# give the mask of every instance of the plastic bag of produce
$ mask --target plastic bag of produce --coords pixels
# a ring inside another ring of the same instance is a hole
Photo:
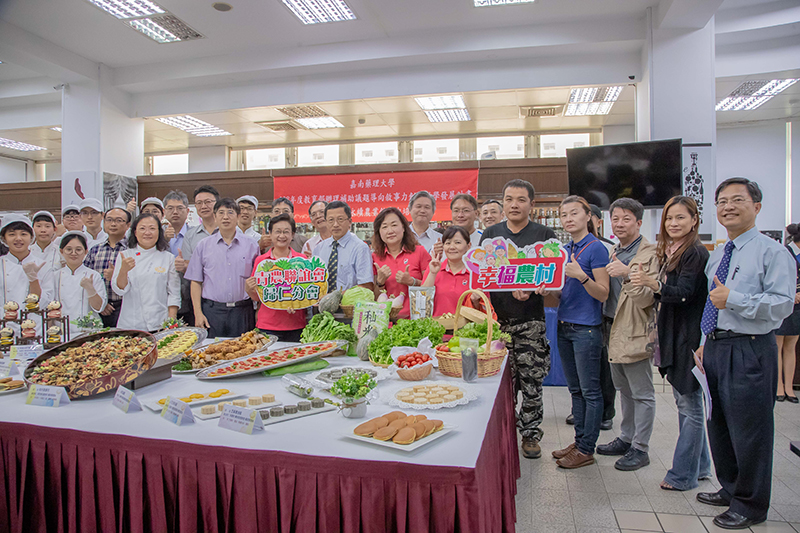
[[[361,338],[369,329],[374,329],[379,333],[388,327],[391,308],[391,301],[380,303],[356,302],[353,315],[352,325],[357,337]]]
[[[409,287],[410,319],[417,319],[429,317],[433,316],[433,304],[435,291],[435,287]]]

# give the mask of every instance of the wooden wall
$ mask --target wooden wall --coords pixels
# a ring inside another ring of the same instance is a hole
[[[61,181],[45,182],[27,182],[0,184],[0,211],[28,211],[35,212],[41,210],[50,211],[60,219],[61,201]]]

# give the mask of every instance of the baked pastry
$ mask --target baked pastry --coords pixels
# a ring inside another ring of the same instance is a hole
[[[47,329],[47,338],[46,340],[48,344],[56,344],[61,342],[61,328],[58,326],[52,326]]]
[[[412,403],[419,404],[428,404],[428,399],[425,397],[417,397],[419,398],[414,398],[414,402]]]
[[[262,397],[262,402],[265,403],[272,403],[276,400],[274,394],[263,394]]]
[[[310,411],[311,409],[311,402],[307,401],[301,401],[297,404],[299,411]]]
[[[367,437],[372,436],[377,430],[376,424],[372,421],[368,421],[358,426],[354,429],[354,434]]]
[[[406,416],[404,412],[403,414],[401,411],[393,411],[384,415],[382,415],[386,418],[391,422],[398,419],[407,417]]]
[[[433,433],[436,427],[434,423],[430,420],[422,420],[424,421],[420,422],[425,428],[425,432],[423,436],[427,436]]]
[[[377,425],[378,429],[388,426],[389,422],[389,420],[385,417],[378,417],[374,419],[371,420]]]
[[[16,301],[9,301],[4,304],[4,311],[5,309],[4,318],[7,320],[16,320],[18,315],[19,305]]]
[[[262,420],[266,420],[269,419],[270,415],[270,414],[269,410],[265,409],[264,410],[260,410],[259,413]]]
[[[421,438],[425,435],[427,430],[425,426],[425,425],[420,422],[417,422],[410,427],[414,429],[416,433],[416,435],[415,440],[419,440]]]
[[[444,401],[447,402],[455,401],[458,399],[455,395],[451,393],[452,394],[448,394],[443,397]]]
[[[280,406],[275,406],[277,407],[272,407],[270,410],[270,416],[273,417],[280,417],[284,415],[284,407]]]
[[[208,415],[214,414],[216,411],[216,409],[214,405],[203,405],[201,408],[201,414]]]
[[[323,408],[325,404],[324,400],[319,398],[316,398],[311,400],[312,408]]]
[[[404,427],[406,427],[406,419],[404,418],[402,419],[397,419],[389,423],[387,427],[392,427],[398,429],[398,430]]]
[[[246,401],[242,399],[236,399],[238,400],[233,400],[232,404],[237,407],[246,407]]]
[[[219,402],[217,406],[218,411],[222,412],[224,408],[225,405],[231,405],[231,403],[230,401],[227,401],[223,402]]]
[[[297,414],[299,408],[295,405],[285,405],[284,410],[285,414],[289,415],[290,414]]]
[[[12,390],[20,388],[24,386],[24,381],[20,380],[10,380],[12,381],[7,381],[1,384],[0,383],[0,388],[2,388],[6,391]]]
[[[26,319],[20,324],[21,330],[21,336],[24,338],[34,338],[36,335],[35,329],[36,325],[34,321],[30,319]]]
[[[39,311],[39,296],[31,292],[25,299],[25,304],[26,310],[31,311]]]
[[[439,420],[431,420],[431,422],[433,422],[435,426],[434,432],[441,430],[443,427],[443,421]]]
[[[189,397],[193,399],[203,399],[205,396],[203,394],[198,393],[194,393],[189,395]]]
[[[456,397],[456,399],[460,399],[463,398],[464,394],[463,391],[459,390],[455,390],[457,391],[452,391],[452,393],[450,393]]]
[[[372,436],[375,440],[387,441],[396,435],[399,429],[387,426],[377,430]]]
[[[60,301],[55,300],[50,302],[46,307],[47,313],[47,318],[62,318],[62,305]]]
[[[251,406],[256,406],[261,405],[263,399],[259,396],[253,396],[248,398],[248,404]]]
[[[13,338],[14,334],[13,330],[9,327],[5,327],[0,330],[0,345],[7,346],[13,344]]]
[[[444,403],[444,399],[440,397],[435,397],[437,398],[433,398],[428,402],[433,405],[439,404],[443,404]]]
[[[395,444],[405,445],[413,443],[416,439],[416,432],[412,427],[407,427],[399,430],[394,436],[392,440]]]

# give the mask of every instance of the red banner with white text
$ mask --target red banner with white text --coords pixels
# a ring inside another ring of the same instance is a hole
[[[274,198],[285,197],[293,202],[295,209],[295,220],[299,223],[310,223],[308,212],[311,203],[318,200],[333,201],[345,201],[352,208],[353,222],[371,222],[383,208],[395,206],[409,217],[408,202],[411,196],[422,189],[432,194],[437,202],[433,221],[451,220],[450,201],[456,194],[464,193],[477,197],[478,169],[460,170],[445,170],[301,176],[274,177]]]

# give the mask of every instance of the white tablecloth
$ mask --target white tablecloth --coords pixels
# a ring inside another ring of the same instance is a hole
[[[113,391],[87,399],[73,400],[70,404],[56,408],[25,405],[26,393],[0,395],[0,420],[114,435],[126,435],[147,438],[173,440],[202,445],[231,447],[258,450],[279,450],[301,454],[381,461],[395,461],[419,464],[474,468],[503,371],[503,367],[497,375],[467,384],[479,394],[477,401],[451,409],[417,411],[405,410],[410,414],[423,414],[459,427],[455,431],[413,452],[398,451],[375,445],[355,441],[342,436],[360,423],[395,409],[387,404],[388,394],[382,393],[431,380],[451,381],[456,384],[464,384],[463,379],[444,377],[435,370],[427,380],[420,382],[407,382],[395,377],[377,383],[382,398],[372,402],[364,419],[345,419],[337,410],[271,425],[251,435],[241,434],[218,427],[218,418],[179,427],[163,419],[146,407],[140,412],[124,413],[112,406]],[[200,381],[193,375],[175,375],[169,379],[135,391],[138,398],[143,401],[163,398],[169,395],[183,397],[193,393],[209,393],[222,388],[251,395],[274,394],[277,400],[286,404],[295,404],[302,399],[288,392],[283,386],[279,377],[264,377],[261,373],[250,376],[220,380]],[[353,357],[336,357],[326,359],[334,366],[372,366]],[[315,396],[330,397],[317,389]],[[277,342],[276,348],[289,345]]]

